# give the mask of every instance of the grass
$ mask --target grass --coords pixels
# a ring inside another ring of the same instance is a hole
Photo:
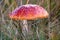
[[[0,3],[0,40],[25,40],[23,39],[30,40],[49,40],[47,39],[52,40],[60,40],[60,3],[59,5],[60,0],[48,0],[50,1],[46,0],[28,0],[30,1],[26,0],[21,0],[23,1],[17,0],[1,0]],[[10,12],[14,10],[14,9],[22,4],[22,5],[27,3],[34,4],[42,5],[41,6],[43,7],[47,10],[49,14],[49,18],[45,19],[39,19],[31,21],[32,20],[28,21],[29,28],[30,26],[30,32],[31,30],[30,35],[27,36],[29,37],[25,37],[22,35],[20,23],[18,23],[22,21],[18,20],[17,21],[15,20],[10,19],[8,15]]]

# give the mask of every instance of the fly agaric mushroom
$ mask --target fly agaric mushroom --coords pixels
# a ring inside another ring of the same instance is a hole
[[[38,5],[34,5],[34,4],[26,4],[26,5],[22,5],[15,9],[14,11],[13,11],[9,14],[9,16],[11,19],[14,19],[14,20],[22,20],[23,23],[22,29],[23,33],[25,33],[25,31],[28,32],[28,24],[27,24],[27,20],[34,20],[40,18],[41,20],[42,18],[47,18],[49,14],[48,13],[44,8]],[[26,30],[24,31],[24,30]],[[24,35],[26,35],[24,34]]]

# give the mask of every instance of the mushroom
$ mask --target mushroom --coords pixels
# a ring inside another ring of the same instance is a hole
[[[27,20],[31,20],[40,19],[47,18],[49,14],[48,13],[44,8],[38,5],[32,4],[25,4],[27,5],[22,5],[18,7],[13,11],[9,14],[9,17],[12,19],[17,20],[21,20],[23,25],[22,26],[22,32],[25,37],[26,33],[27,35],[29,31],[28,28],[29,27],[27,21]]]

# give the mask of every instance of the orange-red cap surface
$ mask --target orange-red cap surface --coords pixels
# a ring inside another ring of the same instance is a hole
[[[47,18],[48,17],[48,13],[43,7],[36,5],[31,4],[28,4],[20,6],[10,13],[9,16],[11,19],[24,20],[32,20],[40,18],[42,19],[43,18]]]

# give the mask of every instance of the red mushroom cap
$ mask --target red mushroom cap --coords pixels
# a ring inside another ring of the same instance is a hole
[[[36,5],[31,4],[28,4],[20,6],[10,13],[9,16],[11,19],[24,20],[31,20],[41,18],[47,18],[48,17],[48,13],[43,7]]]

